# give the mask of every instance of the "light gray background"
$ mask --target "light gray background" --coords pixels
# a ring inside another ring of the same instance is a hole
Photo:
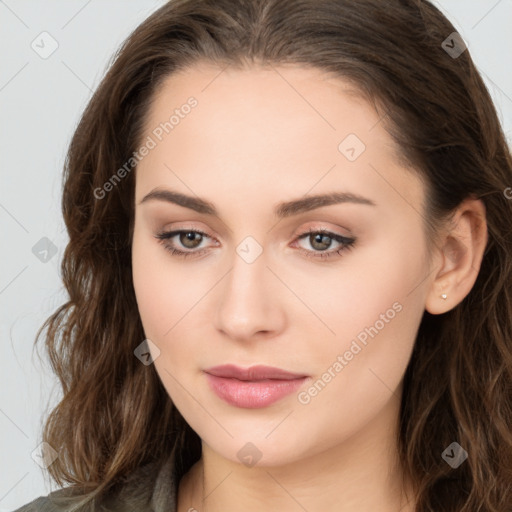
[[[66,149],[83,109],[104,73],[114,52],[129,33],[152,12],[163,4],[165,0],[99,0],[47,1],[0,0],[0,106],[1,110],[0,137],[0,216],[2,257],[0,271],[0,512],[10,511],[56,488],[43,478],[43,471],[31,456],[41,442],[41,429],[46,410],[56,404],[60,396],[59,386],[47,363],[41,364],[33,347],[36,331],[43,322],[65,299],[60,279],[60,263],[67,239],[60,211],[61,175]],[[465,40],[497,106],[508,140],[512,141],[512,30],[512,0],[443,0],[436,3],[452,22]],[[58,43],[57,51],[44,60],[30,46],[46,30]],[[56,254],[44,263],[31,250],[45,236],[56,246]]]

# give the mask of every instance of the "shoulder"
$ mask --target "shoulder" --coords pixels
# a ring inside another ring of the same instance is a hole
[[[46,496],[41,496],[18,509],[12,512],[126,512],[154,512],[150,507],[146,496],[141,498],[131,499],[127,495],[130,491],[126,486],[120,492],[105,494],[99,499],[91,499],[87,500],[87,496],[73,494],[70,488],[66,488],[60,489],[51,493]]]
[[[125,477],[117,488],[100,499],[83,503],[85,497],[69,487],[56,490],[45,496],[41,496],[12,512],[165,512],[176,512],[176,499],[177,483],[175,479],[173,459],[172,458],[163,464],[152,463],[139,468],[131,474]]]
[[[69,497],[69,493],[66,493],[66,489],[61,489],[51,493],[48,495],[39,497],[12,512],[62,512],[68,510],[69,508],[61,503],[60,505],[55,501],[64,497]]]
[[[125,485],[95,498],[82,494],[75,493],[71,487],[59,489],[45,496],[41,496],[18,509],[13,512],[155,512],[151,505],[151,490],[147,487],[143,489],[136,485]]]
[[[48,508],[49,505],[47,497],[40,497],[26,504],[12,512],[22,512],[49,511],[53,509]]]

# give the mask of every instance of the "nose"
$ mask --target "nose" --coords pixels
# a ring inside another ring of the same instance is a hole
[[[264,337],[269,338],[276,336],[285,329],[286,317],[282,301],[284,292],[282,283],[277,279],[272,271],[268,269],[264,251],[254,262],[248,263],[236,253],[233,258],[232,268],[218,288],[218,299],[215,320],[215,325],[218,330],[232,339],[239,341],[248,341]]]

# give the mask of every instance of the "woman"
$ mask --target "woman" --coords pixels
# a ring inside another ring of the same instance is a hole
[[[43,439],[58,455],[47,468],[61,489],[18,510],[254,511],[504,511],[512,509],[512,309],[511,156],[491,100],[463,42],[447,19],[427,1],[261,0],[175,0],[156,11],[128,38],[86,109],[68,150],[62,208],[70,238],[61,269],[70,298],[47,322],[46,344],[65,395],[46,422]]]

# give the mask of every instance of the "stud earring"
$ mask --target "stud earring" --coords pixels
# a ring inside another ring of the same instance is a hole
[[[443,293],[441,296],[442,299],[445,300],[447,299],[447,295]]]

